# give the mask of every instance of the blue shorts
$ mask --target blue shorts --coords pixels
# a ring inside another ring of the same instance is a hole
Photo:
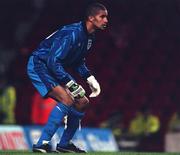
[[[34,86],[38,91],[41,95],[41,96],[46,97],[47,93],[54,87],[60,84],[58,82],[48,70],[48,69],[44,63],[35,56],[31,56],[29,59],[27,66],[27,71],[28,75],[31,80],[31,81]]]

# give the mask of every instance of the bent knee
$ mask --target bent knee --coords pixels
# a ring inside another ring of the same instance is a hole
[[[85,111],[89,106],[89,99],[87,97],[83,97],[83,98],[76,100],[75,105],[74,103],[75,108],[79,111]]]
[[[82,98],[81,98],[77,100],[76,99],[77,104],[88,105],[89,104],[89,100],[86,96]]]
[[[89,99],[86,97],[84,97],[82,101],[84,104],[89,104]]]

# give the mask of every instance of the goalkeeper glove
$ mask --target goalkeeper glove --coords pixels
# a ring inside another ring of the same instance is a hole
[[[99,83],[97,81],[94,76],[91,75],[91,76],[87,78],[87,83],[88,83],[90,88],[92,92],[89,96],[90,97],[97,97],[100,93],[101,91]]]
[[[73,96],[75,98],[81,98],[85,96],[85,91],[82,87],[82,86],[77,84],[77,83],[72,80],[70,81],[66,84],[66,86],[70,92],[71,96]]]

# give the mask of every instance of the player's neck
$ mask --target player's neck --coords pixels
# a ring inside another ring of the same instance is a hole
[[[92,22],[86,21],[86,27],[89,34],[94,33],[96,29],[95,28],[93,24],[91,23]]]

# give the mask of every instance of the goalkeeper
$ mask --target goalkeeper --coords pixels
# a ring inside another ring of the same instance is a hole
[[[99,3],[93,3],[87,8],[86,13],[86,17],[85,21],[82,21],[68,25],[63,26],[40,43],[39,47],[34,51],[30,57],[28,62],[27,71],[28,75],[32,82],[34,86],[43,97],[50,97],[54,99],[58,102],[52,111],[40,137],[37,143],[33,145],[33,152],[51,152],[51,147],[49,143],[52,137],[56,131],[59,127],[64,117],[68,115],[67,126],[62,135],[61,139],[56,148],[56,152],[76,152],[80,153],[85,151],[77,147],[72,143],[70,142],[79,126],[79,121],[84,117],[84,112],[88,106],[89,102],[88,98],[86,97],[86,93],[82,86],[77,83],[70,74],[66,72],[67,67],[73,68],[83,79],[87,81],[92,91],[89,97],[97,97],[100,93],[100,88],[99,84],[95,78],[90,72],[86,66],[85,61],[85,57],[89,52],[91,46],[94,41],[94,32],[99,29],[103,31],[106,27],[108,22],[107,18],[108,14],[105,6]]]

